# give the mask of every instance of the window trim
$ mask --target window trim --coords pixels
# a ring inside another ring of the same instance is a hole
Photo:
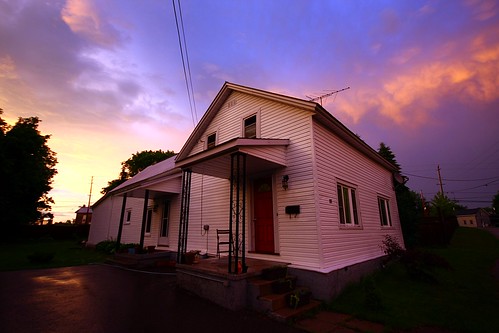
[[[245,124],[247,120],[253,117],[255,117],[255,137],[253,138],[259,138],[261,137],[260,128],[260,112],[255,112],[250,114],[249,114],[242,118],[241,125],[241,137],[244,138],[248,138],[246,135],[246,126]]]
[[[132,209],[126,209],[125,214],[126,214],[124,224],[130,224],[131,222]]]
[[[393,227],[393,220],[391,216],[390,204],[390,200],[386,197],[382,196],[378,196],[377,198],[378,204],[378,209],[381,227],[385,228],[389,228]]]
[[[207,150],[212,149],[217,145],[218,137],[217,132],[212,132],[214,133],[209,134],[206,136],[206,140],[205,149]],[[210,137],[213,137],[214,135],[214,139],[212,147],[210,144]]]
[[[356,186],[339,181],[336,185],[337,192],[338,216],[338,224],[340,228],[362,228],[359,205],[358,190],[357,186]],[[344,202],[345,194],[348,199],[348,202]],[[347,224],[347,218],[349,222]]]

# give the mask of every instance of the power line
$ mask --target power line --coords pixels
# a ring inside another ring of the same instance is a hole
[[[197,113],[194,96],[191,74],[186,42],[185,33],[183,22],[180,0],[177,0],[178,5],[179,9],[180,23],[180,27],[179,25],[175,3],[175,0],[172,0],[172,2],[174,13],[179,45],[181,56],[184,75],[189,102],[190,109],[193,125],[196,126],[197,120]],[[182,47],[182,42],[181,33],[184,41],[184,47]],[[184,55],[184,48],[185,50],[185,58]],[[186,68],[186,61],[187,63],[187,71]]]
[[[471,182],[482,181],[495,180],[499,180],[499,177],[489,177],[489,178],[469,179],[456,179],[442,178],[442,181],[446,181],[463,182]],[[402,172],[403,175],[409,176],[426,179],[438,181],[439,179],[436,177],[423,176],[409,173],[405,172]]]

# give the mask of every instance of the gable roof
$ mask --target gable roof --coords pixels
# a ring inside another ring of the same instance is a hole
[[[87,214],[87,210],[89,214],[92,214],[93,210],[92,212],[92,208],[90,205],[90,208],[84,205],[84,206],[81,207],[74,213],[79,214]]]
[[[175,155],[167,159],[152,165],[143,170],[136,175],[129,179],[109,192],[114,194],[118,192],[122,192],[131,189],[140,185],[145,182],[149,182],[166,175],[175,173],[178,171],[175,167]]]
[[[392,172],[398,171],[396,167],[381,156],[371,147],[351,131],[318,103],[258,89],[227,82],[225,82],[220,90],[197,125],[176,157],[176,161],[179,162],[187,158],[190,152],[201,137],[221,107],[223,103],[227,100],[231,93],[235,91],[293,106],[305,110],[313,112],[313,117],[323,124],[329,129],[353,147],[365,155]]]

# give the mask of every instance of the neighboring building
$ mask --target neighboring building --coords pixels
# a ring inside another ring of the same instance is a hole
[[[289,270],[303,282],[311,287],[315,297],[325,299],[332,297],[350,281],[378,266],[384,254],[380,246],[386,234],[393,236],[404,246],[394,189],[394,175],[398,170],[342,124],[320,105],[316,103],[226,82],[183,147],[178,155],[148,168],[112,191],[93,206],[95,214],[88,241],[92,245],[102,240],[119,238],[121,242],[136,242],[182,253],[194,249],[216,254],[216,229],[231,229],[237,238],[238,256],[289,263]]]
[[[475,228],[488,227],[490,224],[490,216],[488,212],[481,208],[477,208],[475,209],[469,209],[461,211],[456,214],[458,225],[462,227],[468,227]]]
[[[91,207],[86,207],[84,204],[82,207],[78,209],[75,213],[76,213],[75,224],[91,224],[93,211]]]

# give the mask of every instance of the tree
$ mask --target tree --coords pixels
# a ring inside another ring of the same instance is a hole
[[[417,229],[417,222],[422,209],[418,194],[410,189],[404,184],[395,184],[395,190],[400,221],[404,239],[406,246],[411,247],[415,245]],[[378,152],[381,156],[396,167],[398,172],[401,172],[401,168],[396,159],[395,155],[389,146],[381,142]]]
[[[108,182],[108,186],[103,188],[101,192],[103,194],[107,193],[124,182],[128,179],[134,176],[149,166],[164,160],[176,154],[172,151],[168,150],[166,152],[161,150],[154,151],[150,150],[139,152],[132,155],[132,157],[125,161],[121,163],[122,166],[120,174],[118,178]]]
[[[50,204],[54,203],[52,198],[47,195],[52,188],[53,177],[58,173],[54,166],[57,164],[56,153],[51,150],[47,144],[51,135],[42,135],[38,130],[38,125],[40,121],[36,116],[27,118],[19,118],[16,124],[10,128],[0,117],[0,157],[2,161],[0,165],[0,223],[6,228],[13,228],[20,224],[34,223],[45,213],[51,209]]]
[[[447,197],[445,194],[438,192],[435,196],[430,203],[430,216],[432,216],[444,218],[454,216],[456,215],[456,211],[464,209],[465,207],[460,205],[456,202]]]

